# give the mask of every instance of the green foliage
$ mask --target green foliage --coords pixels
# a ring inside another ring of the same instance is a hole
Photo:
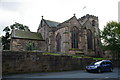
[[[14,29],[26,31],[30,31],[29,27],[25,25],[15,22],[15,24],[11,25],[10,26],[11,29]]]
[[[10,48],[10,41],[9,36],[10,38],[10,33],[12,30],[13,29],[21,30],[26,31],[30,31],[30,29],[28,28],[29,27],[22,24],[15,22],[15,24],[5,27],[3,30],[5,32],[5,36],[2,36],[2,40],[3,50],[9,50]]]
[[[80,56],[72,56],[72,58],[83,58]]]
[[[106,24],[108,25],[105,26],[103,31],[101,31],[101,39],[103,42],[103,49],[106,50],[111,51],[111,53],[115,54],[116,53],[120,53],[120,23],[118,23],[113,21]]]
[[[69,54],[65,54],[53,53],[45,52],[43,53],[41,54],[44,55],[58,55],[58,56],[62,55],[67,56],[71,56],[73,58],[93,58],[85,55],[81,55]]]
[[[93,58],[93,60],[110,60],[110,58]]]
[[[6,36],[2,36],[2,40],[3,50],[9,50],[10,48],[10,41],[8,37],[9,36],[4,35]]]
[[[7,32],[6,33],[10,31],[10,29],[8,25],[7,27],[5,27],[3,31]]]
[[[68,34],[70,32],[65,32],[62,34]]]
[[[73,58],[93,58],[85,55],[72,55]]]
[[[60,55],[62,54],[55,53],[51,53],[45,52],[47,53],[41,53],[44,55]]]
[[[26,49],[27,51],[31,51],[36,50],[36,48],[34,44],[35,43],[29,42],[26,44]]]

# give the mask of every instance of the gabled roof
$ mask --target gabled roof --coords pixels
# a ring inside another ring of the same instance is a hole
[[[27,31],[17,30],[12,30],[11,37],[12,38],[17,38],[26,39],[39,40],[43,40],[43,39],[40,33]]]
[[[74,13],[74,16],[69,19],[65,21],[58,25],[60,25],[66,23],[68,23],[70,20],[75,19],[76,19],[76,22],[77,20],[80,25],[81,25],[76,17]]]
[[[74,18],[78,19],[75,17],[77,16],[74,16],[69,19],[63,22],[63,23],[68,22]]]
[[[61,23],[58,22],[47,20],[44,19],[47,24],[51,27],[58,27],[56,26]]]

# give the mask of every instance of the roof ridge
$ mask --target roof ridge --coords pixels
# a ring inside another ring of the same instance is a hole
[[[59,24],[63,24],[69,21],[74,18],[77,20],[80,25],[81,25],[78,20],[76,16],[75,15],[65,21]]]
[[[74,16],[66,20],[59,24],[63,24],[69,21],[74,17],[76,16]]]
[[[51,27],[58,27],[56,26],[60,24],[60,22],[58,22],[49,20],[43,19],[48,26]]]
[[[50,20],[46,20],[49,21],[59,23],[61,22],[59,22]],[[45,20],[45,19],[44,18],[44,20]]]

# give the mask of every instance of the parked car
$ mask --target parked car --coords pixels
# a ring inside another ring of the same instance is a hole
[[[86,66],[86,71],[89,72],[96,72],[100,73],[104,71],[108,71],[112,72],[113,70],[113,65],[111,61],[109,60],[100,60],[102,61],[97,61],[90,64],[91,65]]]

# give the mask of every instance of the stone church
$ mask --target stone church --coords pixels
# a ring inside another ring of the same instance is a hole
[[[33,33],[29,32],[30,34],[28,38],[24,37],[25,42],[24,40],[23,42],[25,43],[23,45],[27,42],[31,40],[32,40],[32,42],[36,44],[38,48],[36,49],[43,51],[59,53],[76,54],[82,54],[94,56],[95,55],[100,55],[100,50],[99,45],[100,41],[99,34],[99,26],[98,17],[91,15],[88,14],[78,19],[76,18],[75,13],[71,18],[61,23],[49,20],[44,19],[43,15],[42,18],[40,22],[40,24],[38,28],[36,33]],[[13,40],[16,39],[14,35],[11,39],[11,50],[16,50],[13,48],[19,48],[12,43],[16,43],[18,46],[17,41]],[[39,34],[40,35],[36,37],[38,38],[31,37],[32,34],[37,35]],[[18,42],[24,39],[22,38],[19,38]],[[22,48],[24,46],[21,46],[20,46],[24,51],[24,48]],[[29,34],[25,35],[27,36]]]
[[[76,53],[91,55],[99,55],[100,51],[99,46],[99,40],[100,42],[99,35],[99,28],[98,17],[91,15],[87,14],[87,15],[82,17],[78,19],[76,17],[74,13],[74,16],[67,20],[62,23],[57,22],[53,21],[47,20],[43,18],[42,19],[40,23],[39,27],[37,31],[39,34],[40,32],[42,36],[46,43],[46,50],[49,52],[59,52],[63,53],[78,54]]]

